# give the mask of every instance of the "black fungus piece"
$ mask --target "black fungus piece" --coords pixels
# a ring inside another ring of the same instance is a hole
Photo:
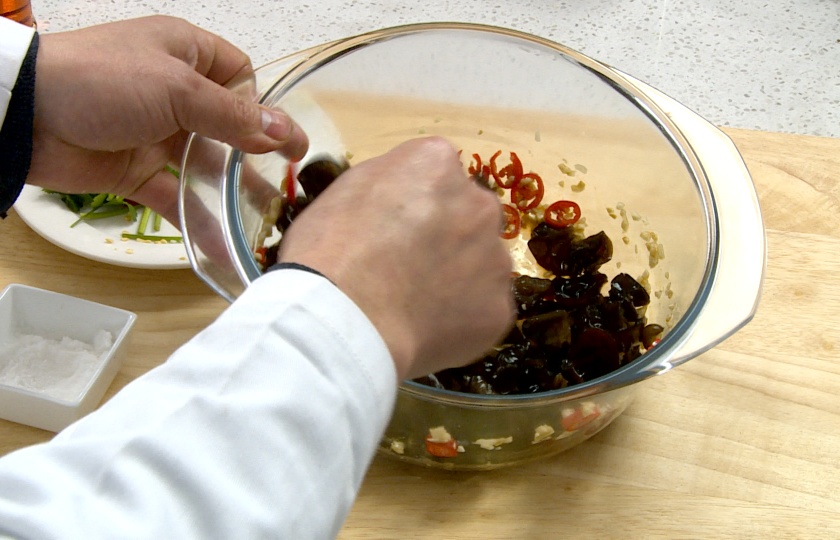
[[[514,294],[516,299],[525,301],[543,294],[551,288],[553,280],[533,277],[526,275],[519,275],[513,279],[513,286]]]
[[[277,263],[278,259],[278,255],[280,244],[279,242],[271,246],[266,249],[264,262],[263,265],[265,269],[269,268]]]
[[[597,311],[597,318],[598,324],[590,324],[589,326],[606,330],[610,332],[618,332],[628,327],[629,323],[625,315],[625,309],[621,302],[615,302],[602,298],[600,302],[590,304],[591,308],[586,311],[590,316]],[[631,309],[634,315],[636,311]]]
[[[579,372],[572,360],[566,357],[561,360],[560,372],[562,375],[571,385],[580,384],[586,381],[582,373]]]
[[[613,336],[619,349],[620,359],[620,364],[623,365],[637,358],[642,352],[640,345],[640,338],[643,325],[640,323],[633,323],[620,330],[613,332]]]
[[[558,275],[576,276],[584,272],[593,271],[610,260],[613,253],[612,243],[605,233],[602,231],[593,235],[580,240],[574,240],[571,244],[570,250],[567,257],[560,262]]]
[[[558,306],[564,309],[574,309],[596,301],[600,298],[603,285],[607,282],[607,276],[598,272],[592,272],[592,273],[569,277],[558,276],[552,280],[552,287],[555,293],[554,299]]]
[[[302,187],[307,199],[310,202],[323,192],[335,179],[349,168],[349,164],[345,161],[338,162],[329,156],[320,156],[302,168],[299,173],[297,178]]]
[[[663,327],[657,324],[646,324],[641,331],[640,339],[646,350],[653,346],[655,340],[660,338],[660,337],[664,331]]]
[[[463,368],[453,368],[438,372],[420,379],[416,379],[416,381],[437,388],[446,389],[459,392],[472,392],[468,385],[470,378],[474,375]]]
[[[517,393],[536,393],[546,389],[550,389],[555,378],[547,371],[546,360],[540,357],[527,357],[520,363],[517,384]]]
[[[415,379],[415,381],[421,384],[443,390],[447,388],[439,381],[437,374],[430,374]]]
[[[547,270],[555,274],[562,274],[561,269],[563,263],[569,255],[572,249],[572,242],[574,238],[574,230],[571,226],[560,229],[555,229],[543,222],[535,227],[528,242],[528,247],[538,264]]]
[[[542,314],[527,318],[522,321],[522,334],[532,342],[544,346],[558,349],[570,343],[572,339],[572,320],[568,312],[562,310],[558,310],[548,313]]]
[[[296,196],[293,204],[284,204],[275,224],[279,231],[283,232],[299,214],[341,174],[349,168],[349,164],[345,161],[339,162],[328,156],[320,156],[302,168],[298,174],[297,179],[303,189],[303,194]]]
[[[529,249],[540,266],[559,276],[577,276],[587,271],[593,271],[611,259],[613,252],[612,242],[603,231],[582,239],[575,237],[574,227],[566,227],[559,229],[552,228],[543,222],[534,228],[531,238],[528,243]]]
[[[633,323],[642,320],[644,317],[644,309],[640,309],[635,307],[631,302],[625,300],[619,301],[619,302],[622,307],[622,313],[624,317],[627,321]]]
[[[525,344],[511,345],[498,350],[493,357],[493,361],[495,367],[506,366],[514,366],[526,357],[529,351],[529,344]],[[489,366],[485,362],[485,372],[487,371]]]
[[[620,273],[613,278],[610,285],[609,297],[614,300],[625,300],[631,302],[634,307],[639,307],[648,305],[650,301],[650,296],[646,289],[636,280],[628,274],[624,273]]]
[[[524,363],[528,349],[527,345],[513,345],[501,349],[489,356],[482,362],[483,374],[483,379],[491,385],[493,393],[500,394],[508,394],[517,393],[520,364]]]
[[[484,379],[483,375],[469,375],[464,378],[463,387],[462,385],[463,391],[471,393],[488,395],[496,393],[494,389],[490,383]]]
[[[555,293],[553,289],[551,280],[526,276],[518,276],[513,281],[513,292],[515,304],[519,318],[541,313],[552,311],[557,309],[555,297]]]
[[[630,363],[637,359],[644,354],[645,350],[637,344],[625,352],[621,362],[622,366]]]
[[[276,228],[282,233],[310,202],[306,197],[301,195],[295,198],[295,203],[291,205],[284,203],[283,207],[275,223]]]
[[[519,368],[515,365],[509,365],[503,364],[498,367],[492,375],[492,393],[496,394],[507,395],[519,393]]]
[[[585,380],[591,380],[616,370],[620,367],[619,348],[615,339],[611,333],[605,330],[597,328],[587,328],[578,336],[569,352],[569,358],[576,372]]]
[[[604,311],[604,302],[602,298],[597,301],[586,305],[574,312],[574,323],[577,334],[585,328],[607,328],[606,315]]]
[[[528,345],[528,340],[523,334],[519,325],[514,325],[509,332],[505,338],[501,340],[499,346],[508,345]]]
[[[558,371],[553,373],[553,377],[551,381],[551,387],[543,389],[546,391],[559,389],[567,387],[569,383],[561,373]]]

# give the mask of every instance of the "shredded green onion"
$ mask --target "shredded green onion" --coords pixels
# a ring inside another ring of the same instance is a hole
[[[180,243],[184,242],[182,236],[174,236],[152,235],[142,234],[122,233],[121,237],[126,239],[135,240],[145,240],[153,242]]]
[[[160,232],[163,219],[161,215],[147,207],[127,201],[123,197],[105,193],[93,194],[70,194],[44,189],[48,193],[58,195],[68,209],[79,215],[78,219],[69,226],[74,227],[84,221],[106,219],[121,216],[130,223],[138,222],[137,229],[136,234],[123,233],[121,238],[158,242],[183,242],[182,236],[172,236],[148,235],[146,233],[150,221],[155,232]],[[167,166],[167,170],[176,176],[180,176],[177,171]],[[138,221],[138,209],[141,209],[140,216]]]

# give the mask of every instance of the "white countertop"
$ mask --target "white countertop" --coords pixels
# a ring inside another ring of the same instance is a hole
[[[33,0],[33,7],[41,32],[61,31],[112,20],[158,13],[183,17],[230,40],[251,55],[256,66],[306,47],[384,27],[417,22],[452,21],[483,23],[525,31],[562,43],[651,84],[718,125],[780,132],[840,137],[840,3],[836,0],[740,0],[708,0],[700,3],[686,0],[498,0],[491,2],[443,0],[408,1],[390,0],[175,0],[164,1],[115,0]]]

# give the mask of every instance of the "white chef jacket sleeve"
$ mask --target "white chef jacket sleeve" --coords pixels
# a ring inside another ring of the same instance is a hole
[[[11,92],[15,85],[22,64],[28,50],[35,31],[34,28],[28,27],[0,16],[0,126],[5,117],[11,96]]]
[[[0,533],[23,538],[203,538],[332,538],[337,534],[353,502],[392,411],[398,380],[390,353],[374,327],[356,305],[325,278],[302,270],[284,269],[261,276],[214,323],[174,353],[165,363],[132,382],[96,411],[67,428],[48,443],[18,450],[0,459]]]

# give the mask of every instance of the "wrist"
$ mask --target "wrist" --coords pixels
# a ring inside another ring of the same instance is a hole
[[[419,347],[416,330],[410,314],[417,307],[407,305],[402,301],[399,295],[387,290],[381,282],[370,281],[368,275],[355,275],[353,279],[347,279],[338,272],[337,275],[328,277],[365,315],[377,331],[389,350],[399,380],[415,377],[426,373],[415,373]]]
[[[419,375],[413,373],[415,360],[417,356],[417,346],[407,317],[402,316],[404,312],[397,309],[399,302],[393,294],[388,294],[383,288],[381,283],[368,282],[369,275],[362,274],[344,275],[340,266],[330,265],[328,261],[318,257],[304,254],[294,257],[294,263],[281,255],[281,261],[268,269],[267,273],[288,268],[303,270],[322,277],[329,281],[349,299],[364,315],[379,335],[390,353],[398,381]]]

